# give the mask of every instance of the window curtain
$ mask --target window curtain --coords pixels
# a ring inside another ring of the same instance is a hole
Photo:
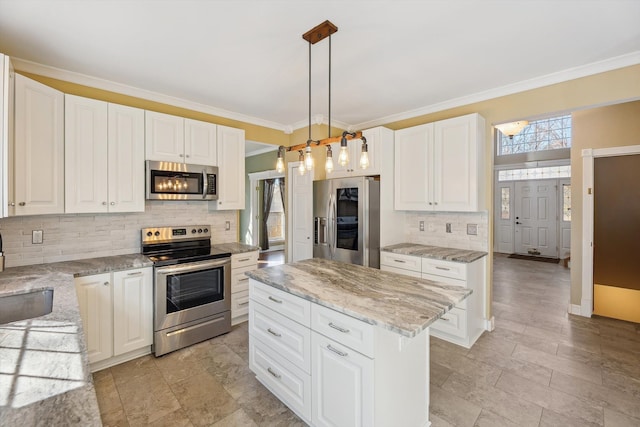
[[[263,251],[269,249],[269,245],[268,230],[267,223],[270,212],[276,180],[274,179],[265,179],[264,182],[263,200],[262,207],[262,231],[260,234],[260,246]]]
[[[285,199],[285,179],[283,178],[278,178],[280,179],[276,179],[278,186],[279,186],[280,194],[282,202],[283,212],[287,213],[286,212]]]

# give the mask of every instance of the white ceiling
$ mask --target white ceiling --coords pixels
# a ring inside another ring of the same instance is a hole
[[[467,100],[484,98],[640,62],[640,0],[435,0],[411,1],[209,0],[126,0],[0,0],[0,52],[28,61],[102,79],[218,109],[222,115],[285,130],[305,125],[308,115],[308,45],[301,35],[327,18],[340,28],[332,37],[332,123],[360,128],[412,116]],[[328,39],[312,46],[312,116],[323,115],[326,123],[328,95]]]

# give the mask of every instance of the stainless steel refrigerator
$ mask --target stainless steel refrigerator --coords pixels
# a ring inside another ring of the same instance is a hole
[[[314,241],[313,250],[313,256],[317,258],[323,258],[371,267],[379,268],[380,232],[380,182],[371,177],[356,177],[333,179],[313,182]]]

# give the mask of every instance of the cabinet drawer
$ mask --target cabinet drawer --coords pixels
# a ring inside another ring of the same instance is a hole
[[[258,254],[257,250],[256,251],[238,254],[233,254],[231,257],[231,263],[232,269],[247,267],[257,268]]]
[[[311,420],[311,377],[266,346],[261,341],[250,335],[249,340],[249,367],[256,375],[257,379],[270,389],[278,398],[301,417],[307,421]]]
[[[247,267],[235,269],[232,269],[231,276],[231,286],[232,292],[244,291],[249,289],[249,277],[245,275],[245,272],[253,270],[257,267],[254,266],[252,267]]]
[[[445,313],[440,319],[433,323],[430,327],[435,330],[462,338],[467,337],[467,312],[458,308],[454,308],[449,312]]]
[[[381,251],[380,260],[381,265],[386,265],[407,270],[413,270],[411,271],[421,272],[421,258],[419,257],[401,254],[391,253],[392,252]]]
[[[250,290],[250,298],[255,301],[263,305],[272,309],[278,313],[301,324],[306,327],[310,327],[310,317],[311,305],[310,301],[305,300],[299,297],[277,289],[254,280],[249,280]]]
[[[434,275],[462,280],[466,280],[467,276],[467,265],[464,263],[459,263],[434,259],[422,258],[422,273],[432,274]]]
[[[423,279],[432,280],[432,281],[461,287],[466,288],[467,282],[462,280],[450,278],[449,277],[439,276],[423,273],[422,276]],[[470,298],[474,298],[473,294],[468,297],[462,301],[455,305],[457,308],[466,309],[467,307],[467,302]]]
[[[349,316],[319,305],[313,304],[311,308],[311,324],[313,330],[371,358],[374,358],[374,335],[375,331],[374,326]]]
[[[422,277],[420,271],[406,270],[404,269],[386,265],[381,265],[380,268],[381,271],[386,271],[413,277],[420,278]]]
[[[304,371],[310,374],[310,340],[311,334],[310,329],[291,320],[258,303],[252,302],[249,317],[249,322],[250,334],[266,344],[268,347]]]
[[[248,289],[246,290],[232,293],[231,298],[231,312],[233,318],[248,314],[249,310],[249,293]]]

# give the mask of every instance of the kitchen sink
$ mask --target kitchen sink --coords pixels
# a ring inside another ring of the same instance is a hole
[[[54,290],[50,288],[34,291],[30,291],[22,293],[0,296],[0,324],[10,323],[12,322],[34,318],[48,314],[52,312],[53,296]]]

